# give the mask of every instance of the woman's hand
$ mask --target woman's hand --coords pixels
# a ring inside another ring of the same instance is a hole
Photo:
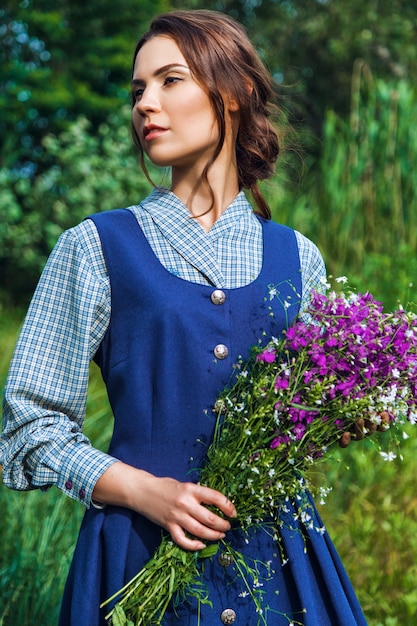
[[[146,506],[140,504],[137,510],[157,524],[168,530],[175,542],[183,548],[190,550],[200,550],[206,546],[200,539],[207,541],[216,541],[224,537],[226,532],[231,528],[228,520],[216,514],[204,505],[210,505],[215,507],[227,517],[231,518],[236,516],[236,512],[232,503],[220,492],[192,483],[183,483],[170,478],[158,478],[151,475],[147,484],[142,482],[142,489],[149,494],[140,500],[146,502]],[[188,537],[187,533],[191,534],[195,539]]]
[[[230,522],[209,509],[207,505],[217,508],[225,517],[232,518],[236,516],[235,507],[222,493],[200,485],[188,482],[184,483],[171,478],[159,477],[117,461],[97,481],[92,498],[102,503],[125,506],[143,515],[169,532],[173,540],[181,547],[188,550],[202,550],[205,546],[203,541],[216,541],[224,537],[230,526]]]

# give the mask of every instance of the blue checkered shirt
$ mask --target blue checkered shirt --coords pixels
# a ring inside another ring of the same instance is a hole
[[[109,281],[98,234],[91,220],[87,220],[62,234],[45,267],[27,314],[12,361],[5,389],[3,418],[4,428],[0,441],[0,461],[3,466],[3,479],[10,488],[23,490],[54,485],[89,507],[95,482],[117,459],[93,447],[83,432],[90,362],[97,350],[109,324],[111,305]],[[262,228],[244,194],[240,193],[207,234],[173,192],[157,189],[139,205],[129,207],[136,217],[159,261],[171,272],[187,280],[220,288],[239,288],[253,281],[260,272],[262,261]],[[300,234],[296,233],[301,263],[303,290],[302,308],[305,308],[311,288],[326,276],[323,261],[317,247]]]

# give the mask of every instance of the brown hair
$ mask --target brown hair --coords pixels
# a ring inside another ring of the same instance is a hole
[[[271,122],[273,92],[272,81],[242,26],[231,18],[221,13],[208,10],[181,10],[162,14],[154,18],[147,33],[139,40],[134,53],[134,63],[138,52],[145,43],[157,35],[170,36],[176,43],[189,64],[192,74],[207,92],[218,122],[219,140],[215,151],[202,173],[202,180],[208,184],[207,172],[221,151],[225,136],[224,100],[222,94],[226,94],[237,102],[239,107],[239,127],[236,144],[239,188],[249,189],[252,193],[259,214],[267,219],[271,217],[270,209],[258,185],[258,181],[272,176],[279,151],[278,134]],[[141,167],[147,172],[139,139],[133,128],[134,141],[141,151]]]

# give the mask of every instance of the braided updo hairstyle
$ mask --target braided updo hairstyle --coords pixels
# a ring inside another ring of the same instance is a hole
[[[272,103],[273,95],[272,80],[242,26],[231,18],[219,12],[207,10],[180,10],[158,15],[151,23],[149,31],[142,36],[135,49],[134,61],[138,52],[145,43],[157,35],[166,35],[173,39],[187,61],[194,78],[206,91],[212,104],[219,128],[219,140],[215,151],[202,173],[202,179],[208,184],[207,175],[210,167],[220,153],[225,139],[225,115],[224,94],[233,98],[239,107],[239,126],[236,144],[239,189],[250,189],[257,208],[256,212],[267,219],[271,217],[270,209],[258,185],[258,181],[269,178],[273,173],[279,150],[278,134],[270,119],[273,109]],[[146,169],[139,139],[133,129],[134,141],[142,152],[142,168]]]

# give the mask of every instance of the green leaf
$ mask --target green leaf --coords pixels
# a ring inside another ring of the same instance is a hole
[[[134,626],[130,620],[128,621],[126,617],[125,613],[122,607],[118,604],[116,604],[113,610],[111,622],[112,626],[130,626]]]
[[[198,557],[201,558],[209,558],[213,556],[218,552],[219,546],[217,543],[208,546],[199,552]]]
[[[169,589],[168,594],[170,598],[173,593],[174,589],[175,577],[176,571],[175,573],[175,569],[172,565],[171,570],[169,584]]]

